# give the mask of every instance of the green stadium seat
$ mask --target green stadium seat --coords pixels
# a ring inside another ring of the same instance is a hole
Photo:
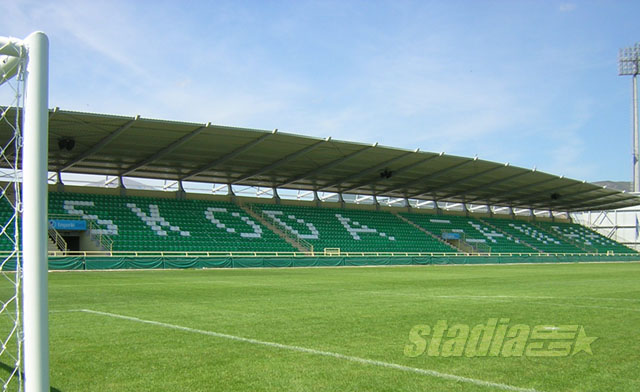
[[[580,253],[595,252],[634,253],[630,249],[583,226],[575,224],[550,222],[527,222],[511,219],[485,218],[417,213],[393,213],[382,211],[273,204],[256,204],[251,207],[280,230],[313,246],[317,253],[326,248],[339,248],[343,252],[412,253],[455,253],[459,250],[441,239],[447,234],[458,234],[465,242],[483,252],[500,253]],[[295,252],[295,248],[236,204],[201,200],[181,200],[161,198],[50,192],[49,197],[49,215],[73,217],[91,221],[94,234],[108,235],[113,241],[113,250],[149,251],[254,252]],[[10,249],[10,238],[14,229],[12,224],[0,238],[0,249]],[[0,217],[11,217],[12,207],[5,201],[0,206]]]
[[[313,245],[315,251],[319,252],[326,248],[340,248],[342,252],[392,252],[455,253],[456,249],[431,237],[405,222],[391,213],[380,211],[324,208],[308,206],[309,207],[258,204],[253,207],[259,210],[280,229],[292,235]]]
[[[257,222],[238,206],[227,202],[197,202],[189,200],[158,199],[154,198],[98,195],[50,192],[49,213],[79,217],[93,222],[96,227],[95,234],[103,234],[109,236],[114,242],[114,250],[180,251],[237,251],[242,250],[292,252],[297,250],[292,246]]]
[[[594,253],[603,253],[612,252],[616,254],[625,253],[636,253],[635,251],[586,227],[578,224],[558,222],[539,222],[539,226],[561,238],[565,241],[573,243],[576,246],[582,248],[585,252]]]
[[[452,215],[439,215],[416,213],[402,213],[401,215],[438,237],[443,238],[446,233],[454,233],[459,235],[469,246],[476,246],[478,250],[484,252],[489,251],[493,253],[536,253],[537,251],[524,244],[516,237],[504,233],[483,221],[476,218]]]

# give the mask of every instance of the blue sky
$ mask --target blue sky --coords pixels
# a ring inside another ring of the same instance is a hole
[[[640,1],[400,1],[95,1],[11,1],[0,4],[0,35],[22,37],[37,29],[48,33],[51,43],[49,104],[62,109],[218,124],[288,132],[427,151],[484,158],[587,181],[631,179],[631,79],[617,75],[617,50],[640,41]]]

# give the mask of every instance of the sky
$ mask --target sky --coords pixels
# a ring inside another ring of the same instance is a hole
[[[11,0],[0,3],[0,35],[22,38],[37,30],[44,31],[50,39],[50,85],[49,106],[67,110],[112,114],[253,128],[337,139],[485,159],[589,181],[629,181],[632,173],[632,149],[631,78],[618,76],[617,51],[640,41],[640,1],[471,0],[411,1],[283,1],[214,1],[72,0],[38,1]]]

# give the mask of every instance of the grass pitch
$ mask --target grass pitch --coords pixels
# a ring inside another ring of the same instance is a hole
[[[50,301],[51,385],[61,391],[485,391],[497,390],[578,391],[640,391],[640,263],[610,264],[517,265],[277,269],[79,272],[50,273]],[[584,351],[564,357],[501,356],[451,357],[422,355],[408,358],[404,352],[414,325],[435,325],[439,320],[471,326],[486,324],[489,318],[509,319],[509,325],[581,325],[588,336],[598,338],[591,343],[592,355]]]

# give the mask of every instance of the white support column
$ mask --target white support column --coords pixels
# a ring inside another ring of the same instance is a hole
[[[176,198],[180,200],[186,199],[186,192],[183,185],[183,182],[180,180],[177,181],[178,186],[178,190],[176,193]]]
[[[64,192],[64,183],[62,179],[61,172],[59,171],[57,172],[56,173],[56,188],[58,192]]]
[[[640,192],[640,159],[639,142],[638,115],[638,104],[637,77],[640,72],[640,42],[634,45],[620,50],[618,59],[619,63],[619,75],[628,75],[632,76],[632,90],[633,138],[632,142],[633,150],[632,157],[633,159],[632,192]]]
[[[278,193],[277,188],[278,187],[272,187],[273,196],[275,203],[275,204],[279,205],[281,203],[281,199]]]
[[[381,206],[376,195],[374,193],[372,197],[373,198],[373,202],[377,211],[379,211]]]
[[[322,201],[321,200],[318,194],[318,192],[317,190],[313,190],[314,201],[316,206],[319,207],[320,207]]]
[[[28,56],[24,109],[23,194],[23,295],[25,392],[49,392],[49,360],[47,282],[48,263],[47,256],[47,177],[48,143],[48,38],[44,33],[37,32],[28,36],[24,41]]]

